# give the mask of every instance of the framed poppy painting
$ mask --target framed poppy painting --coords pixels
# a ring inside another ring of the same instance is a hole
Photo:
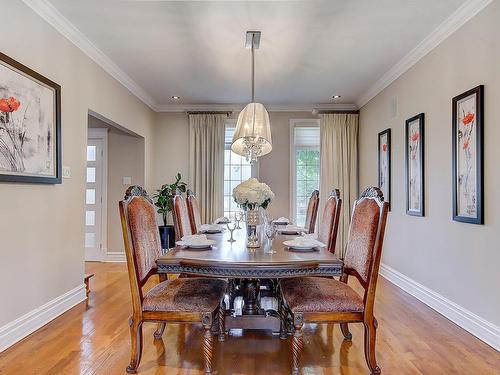
[[[407,120],[406,119],[405,130],[406,176],[406,211],[408,215],[417,216],[424,216],[424,149],[424,113],[421,113]]]
[[[391,129],[386,129],[378,134],[378,185],[382,192],[384,196],[384,200],[390,204],[391,200]]]
[[[453,185],[453,220],[463,222],[475,224],[484,224],[483,197],[483,102],[483,86],[481,85],[459,95],[452,99],[452,132],[453,136],[452,151]]]
[[[0,181],[56,184],[61,183],[61,140],[60,129],[61,93],[60,86],[0,52]]]

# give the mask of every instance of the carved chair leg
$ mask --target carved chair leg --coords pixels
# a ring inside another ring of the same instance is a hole
[[[348,323],[340,323],[340,327],[343,334],[345,340],[351,341],[352,340],[352,336],[351,332],[350,332],[348,327]]]
[[[302,352],[303,347],[303,343],[302,330],[303,320],[301,315],[296,314],[294,317],[294,331],[292,339],[292,375],[300,375],[300,360]]]
[[[214,339],[211,330],[211,324],[204,324],[204,330],[205,328],[204,334],[203,349],[205,372],[206,375],[212,374],[213,349],[213,343]]]
[[[382,373],[376,362],[375,350],[376,334],[376,330],[378,325],[377,321],[374,317],[372,321],[368,321],[364,323],[365,327],[364,344],[365,356],[367,364],[370,370],[372,375],[378,375]]]
[[[218,313],[218,341],[220,342],[224,342],[225,340],[225,335],[226,333],[225,328],[225,324],[226,308],[225,301],[224,298],[221,302]]]
[[[157,339],[161,339],[165,329],[166,325],[166,323],[158,323],[157,329],[154,333],[154,338]]]
[[[131,360],[129,365],[126,369],[127,373],[133,374],[137,373],[137,369],[139,365],[141,359],[142,353],[143,340],[142,329],[142,321],[135,321],[131,318],[129,324],[130,324],[131,344]]]
[[[278,313],[280,321],[280,339],[286,339],[288,336],[287,328],[288,324],[287,325],[288,316],[284,303],[283,298],[279,290],[278,290],[277,294],[278,298]]]

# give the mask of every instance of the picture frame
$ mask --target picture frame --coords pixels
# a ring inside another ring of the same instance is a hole
[[[425,184],[424,167],[425,145],[425,116],[423,112],[405,121],[405,171],[406,179],[405,183],[406,187],[406,214],[413,216],[425,217]]]
[[[389,210],[391,206],[391,129],[389,128],[379,133],[378,134],[378,185],[382,192],[384,196],[384,200],[389,203]]]
[[[40,183],[47,184],[60,184],[62,175],[61,134],[61,86],[4,54],[0,52],[0,131],[0,175],[0,182]]]
[[[484,208],[483,204],[484,194],[484,175],[483,166],[484,162],[483,133],[484,86],[480,85],[452,98],[452,171],[453,179],[452,183],[453,207],[453,220],[473,224],[484,224]]]

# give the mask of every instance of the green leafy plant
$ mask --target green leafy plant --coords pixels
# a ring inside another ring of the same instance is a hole
[[[177,189],[181,192],[185,193],[187,189],[187,185],[185,182],[181,181],[182,177],[180,173],[175,176],[175,182],[171,184],[166,184],[162,185],[160,189],[158,189],[153,197],[155,200],[155,205],[158,209],[157,208],[157,212],[162,215],[163,222],[166,227],[167,224],[168,215],[172,212],[173,208],[173,198],[175,194]]]

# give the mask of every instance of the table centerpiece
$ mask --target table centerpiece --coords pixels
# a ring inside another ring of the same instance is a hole
[[[256,178],[251,178],[241,183],[233,189],[233,200],[246,212],[247,236],[247,247],[252,248],[257,248],[261,246],[257,235],[257,227],[260,223],[260,217],[259,208],[266,209],[275,197],[275,195],[267,184],[259,182]]]

